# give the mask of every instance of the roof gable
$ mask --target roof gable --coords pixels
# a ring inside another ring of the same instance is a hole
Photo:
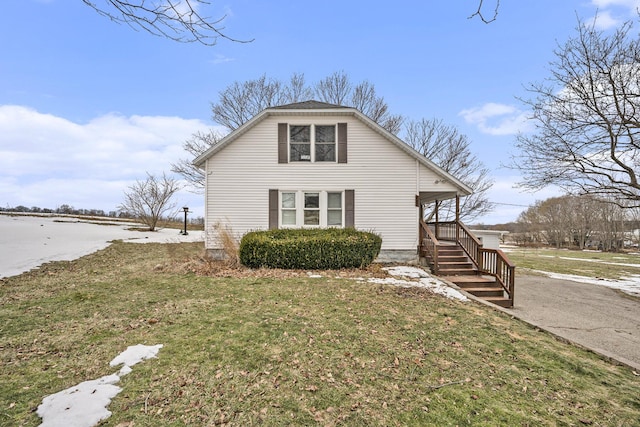
[[[473,193],[472,189],[425,157],[395,135],[391,133],[362,113],[354,108],[311,100],[302,102],[267,108],[226,136],[217,144],[196,158],[192,163],[198,167],[203,167],[206,161],[266,118],[272,116],[297,116],[316,115],[349,116],[354,117],[415,159],[420,163],[457,187],[459,192],[468,195]]]

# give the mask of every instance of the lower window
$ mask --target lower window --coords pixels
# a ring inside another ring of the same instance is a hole
[[[343,192],[321,191],[314,191],[310,192],[302,191],[282,191],[280,194],[280,219],[282,227],[342,227],[344,222],[343,215]]]

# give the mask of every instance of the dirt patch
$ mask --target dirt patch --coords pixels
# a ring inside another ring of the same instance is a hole
[[[191,273],[199,276],[245,278],[251,277],[268,278],[288,278],[318,276],[324,277],[347,278],[361,278],[365,279],[372,278],[382,278],[389,277],[388,272],[383,269],[386,265],[374,263],[365,268],[357,269],[325,270],[272,269],[268,268],[251,269],[242,265],[236,265],[225,261],[215,260],[203,254],[180,260],[173,260],[170,262],[156,266],[156,270],[167,272],[180,273]]]

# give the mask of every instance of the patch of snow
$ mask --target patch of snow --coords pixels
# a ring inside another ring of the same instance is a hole
[[[111,412],[106,408],[114,397],[123,390],[115,385],[120,379],[119,375],[113,374],[94,380],[86,381],[62,391],[45,397],[37,409],[37,413],[43,420],[41,427],[70,427],[93,426],[111,416]]]
[[[610,279],[604,279],[568,274],[553,273],[544,271],[531,270],[551,278],[571,281],[608,287],[622,291],[631,295],[640,297],[640,275],[635,275],[621,278],[620,280]]]
[[[0,278],[21,274],[48,262],[73,260],[105,248],[115,240],[137,243],[172,243],[204,241],[204,231],[190,231],[185,237],[176,229],[162,229],[154,232],[136,231],[128,229],[140,224],[116,222],[117,225],[105,225],[64,218],[55,217],[13,216],[0,214],[0,246],[2,253],[0,260]]]
[[[110,417],[112,413],[107,408],[113,398],[123,390],[117,384],[122,376],[132,371],[130,367],[142,361],[156,356],[163,344],[153,346],[138,345],[130,347],[111,361],[110,366],[125,365],[118,374],[108,375],[95,380],[86,381],[62,391],[45,397],[36,412],[43,420],[39,427],[91,427]]]
[[[633,267],[640,268],[640,264],[634,263],[626,263],[610,262],[602,260],[596,259],[585,259],[581,258],[563,257],[557,257],[560,259],[572,261],[579,261],[590,262],[608,265],[620,266]],[[626,259],[624,258],[617,258],[620,259]]]
[[[112,368],[121,364],[125,366],[123,368],[129,368],[127,374],[131,371],[131,367],[144,360],[157,357],[158,352],[163,346],[163,344],[153,345],[155,346],[149,346],[138,344],[139,345],[130,346],[123,352],[118,355],[109,363]]]
[[[397,266],[393,267],[383,268],[387,271],[394,276],[399,276],[413,278],[424,278],[429,277],[428,273],[422,269],[416,267],[408,266]]]
[[[322,278],[323,276],[311,272],[307,272],[308,277],[311,278]]]
[[[461,301],[468,301],[468,298],[463,294],[420,268],[407,266],[399,266],[395,267],[384,268],[390,275],[420,280],[405,280],[394,278],[386,278],[382,279],[372,278],[367,282],[404,287],[415,287],[427,289],[436,294],[444,296],[450,299],[455,299]]]

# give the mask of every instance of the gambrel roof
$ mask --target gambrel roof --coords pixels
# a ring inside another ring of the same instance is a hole
[[[457,190],[456,195],[465,196],[474,192],[471,188],[441,168],[407,144],[395,135],[391,133],[355,108],[326,103],[313,100],[267,108],[226,136],[217,144],[206,151],[195,159],[192,164],[203,169],[206,161],[210,158],[268,117],[289,116],[349,116],[358,119],[368,127],[382,136],[387,140],[412,157],[446,181],[452,184]],[[440,200],[456,196],[448,192],[441,199],[433,193],[429,199]]]

